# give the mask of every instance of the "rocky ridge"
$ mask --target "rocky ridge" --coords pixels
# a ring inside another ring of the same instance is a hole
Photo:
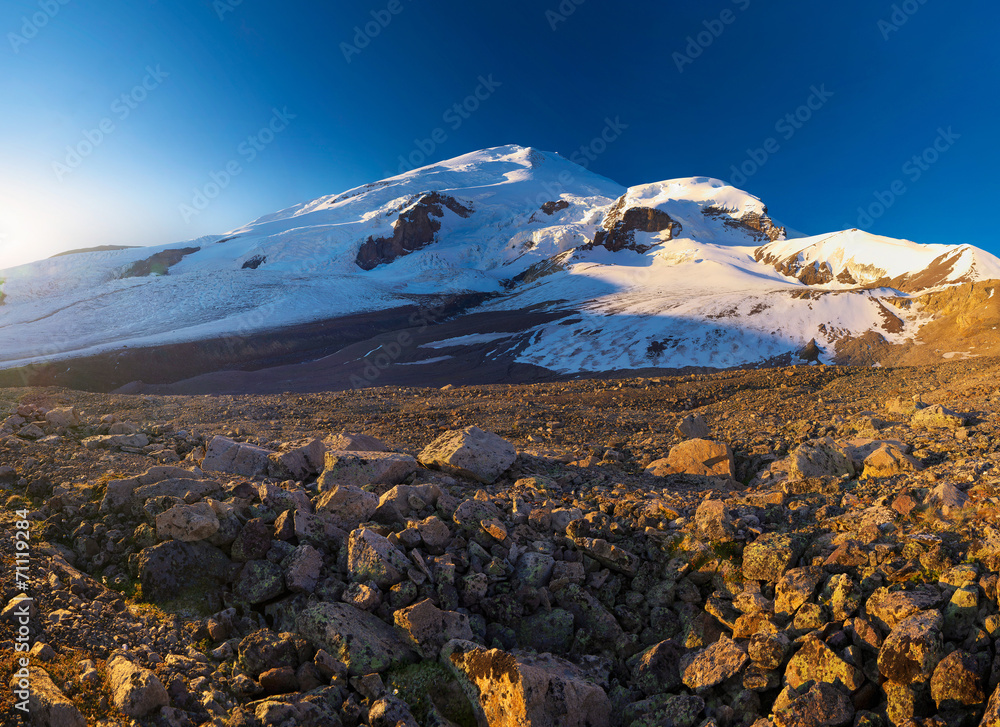
[[[990,362],[961,362],[932,368],[884,370],[807,367],[706,376],[429,390],[391,388],[313,397],[109,397],[57,390],[0,391],[9,412],[0,429],[0,476],[9,518],[18,509],[30,510],[33,708],[48,724],[239,725],[644,725],[715,726],[995,724],[998,716],[1000,531],[997,527],[997,392]],[[18,593],[5,579],[0,631],[3,677],[9,681]],[[4,567],[11,568],[13,547],[3,542]]]

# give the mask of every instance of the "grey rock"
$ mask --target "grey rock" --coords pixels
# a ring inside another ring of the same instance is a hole
[[[419,461],[425,466],[446,471],[452,474],[477,480],[487,484],[493,483],[507,470],[513,465],[517,455],[513,445],[497,435],[473,426],[460,430],[452,430],[441,435],[425,448],[419,455]]]

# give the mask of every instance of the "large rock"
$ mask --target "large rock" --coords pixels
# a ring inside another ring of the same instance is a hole
[[[422,465],[489,484],[494,482],[514,464],[517,455],[513,444],[493,433],[484,431],[474,425],[461,430],[452,430],[441,435],[421,451],[418,458]]]
[[[238,647],[238,654],[239,664],[255,679],[263,672],[273,669],[285,667],[295,668],[299,667],[298,651],[295,643],[290,634],[277,634],[268,629],[260,629],[243,638]]]
[[[441,661],[451,668],[475,708],[479,723],[491,727],[608,727],[611,722],[611,702],[601,687],[587,680],[579,667],[550,654],[516,656],[499,649],[487,649],[470,641],[454,640],[445,645],[441,653]]]
[[[411,514],[416,510],[435,506],[442,492],[440,488],[434,484],[414,485],[396,485],[379,498],[378,506],[371,518],[376,521],[388,524],[405,523]]]
[[[942,655],[943,641],[941,630],[943,623],[943,618],[939,611],[926,611],[909,617],[898,623],[883,643],[878,656],[878,665],[880,673],[888,679],[896,683],[905,685],[925,682],[930,678]]]
[[[1000,685],[993,692],[988,702],[984,716],[980,723],[980,727],[996,727],[1000,726]]]
[[[889,443],[883,443],[863,460],[863,477],[887,477],[920,471],[923,467],[920,463],[897,446]]]
[[[294,593],[311,593],[315,590],[320,574],[323,563],[322,554],[309,544],[304,543],[299,545],[289,558],[287,567],[284,576],[287,589]]]
[[[321,472],[324,466],[326,447],[322,440],[312,439],[289,446],[281,451],[269,455],[268,474],[272,477],[280,479],[304,480]]]
[[[234,586],[234,595],[241,600],[251,604],[257,604],[272,600],[285,592],[285,581],[281,567],[277,564],[267,560],[250,560],[244,565]]]
[[[143,433],[137,433],[135,434],[117,434],[101,435],[85,438],[81,443],[85,448],[92,449],[114,449],[119,448],[140,449],[149,445],[149,438]]]
[[[404,636],[425,659],[436,659],[444,644],[454,639],[471,640],[473,635],[468,616],[454,611],[445,611],[437,608],[429,598],[407,607],[394,612],[394,623]]]
[[[168,480],[195,480],[203,482],[205,491],[200,497],[212,490],[209,481],[201,480],[201,475],[193,471],[171,466],[157,466],[149,469],[143,474],[136,477],[108,481],[106,492],[100,507],[102,513],[124,509],[133,502],[136,490],[143,487]],[[216,482],[216,490],[221,489]],[[199,490],[203,489],[195,486]]]
[[[735,476],[735,462],[732,451],[728,444],[705,439],[690,439],[673,447],[666,458],[654,461],[646,469],[647,473],[656,476],[665,476],[673,474],[685,474],[705,476],[715,476],[731,478]]]
[[[416,656],[393,628],[375,616],[345,603],[322,602],[305,609],[296,617],[296,628],[315,648],[324,650],[346,665],[351,677],[386,671],[391,668],[411,663],[416,660]]]
[[[385,452],[389,451],[389,447],[379,439],[365,434],[348,433],[332,436],[323,441],[327,450],[348,451]]]
[[[953,411],[939,404],[934,404],[916,411],[911,418],[910,423],[911,427],[930,429],[940,428],[945,429],[955,429],[966,426],[966,416]]]
[[[118,710],[131,717],[141,718],[160,708],[169,705],[169,698],[167,692],[159,678],[152,672],[133,663],[124,657],[116,656],[107,663],[108,680],[114,705]]]
[[[174,539],[186,542],[191,542],[208,539],[220,529],[220,522],[215,511],[209,503],[200,502],[190,505],[177,505],[157,515],[155,520],[157,536],[160,540]]]
[[[652,695],[662,692],[675,690],[681,685],[680,662],[681,649],[673,641],[663,641],[648,648],[630,661],[634,686],[647,695]]]
[[[322,494],[316,505],[317,512],[327,512],[334,516],[345,528],[352,530],[362,523],[369,521],[379,504],[379,498],[374,494],[352,485],[339,485]]]
[[[932,697],[939,709],[950,707],[967,706],[981,704],[985,699],[980,662],[972,655],[963,651],[955,651],[941,659],[933,672],[930,685]]]
[[[263,476],[267,473],[270,455],[275,453],[271,450],[244,443],[239,443],[222,436],[215,436],[209,444],[205,457],[201,464],[202,470],[231,473],[247,477],[254,477]]]
[[[885,587],[876,589],[868,599],[865,606],[869,619],[887,630],[892,630],[903,620],[922,611],[936,607],[941,602],[941,595],[937,588],[931,585],[927,585],[910,591],[897,591],[891,592]]]
[[[826,437],[803,443],[789,456],[788,463],[789,478],[795,480],[833,476],[854,475],[855,469],[854,464],[848,452],[831,438]]]
[[[80,426],[81,421],[74,407],[49,410],[45,415],[46,422],[53,428],[70,428]]]
[[[744,548],[742,571],[745,579],[777,582],[788,569],[794,565],[804,550],[806,545],[803,538],[795,535],[776,533],[765,533]]]
[[[843,727],[850,724],[854,718],[855,710],[849,696],[829,683],[820,682],[811,687],[806,693],[793,699],[785,705],[777,708],[771,719],[775,727]]]
[[[732,521],[725,502],[720,500],[706,500],[699,505],[695,514],[695,523],[700,536],[711,541],[726,542],[733,540],[735,533]]]
[[[852,693],[863,685],[864,678],[860,670],[844,661],[831,650],[824,642],[817,638],[807,638],[805,642],[788,663],[785,672],[785,680],[788,685],[796,689],[810,681],[839,685]]]
[[[19,664],[10,683],[15,702],[19,703],[26,699],[32,724],[50,727],[87,727],[87,722],[84,716],[53,682],[47,671],[39,667],[28,667],[28,682],[23,684],[17,675]],[[12,711],[8,715],[11,724],[22,724],[14,715],[22,712]]]
[[[145,549],[139,553],[137,566],[143,598],[155,601],[165,600],[177,595],[188,587],[206,581],[218,586],[230,580],[233,574],[232,563],[221,550],[203,542],[187,543],[177,540],[170,540]]]
[[[710,430],[702,415],[697,413],[690,413],[683,417],[676,427],[676,433],[680,436],[686,439],[707,439],[710,435]]]
[[[720,639],[706,648],[685,657],[681,664],[683,684],[692,689],[704,689],[715,686],[739,673],[749,660],[746,650],[724,635]]]
[[[402,581],[411,564],[408,558],[383,536],[368,528],[360,528],[351,532],[348,541],[348,573],[351,579],[356,582],[374,581],[380,588],[387,588]]]
[[[338,486],[348,485],[359,487],[369,484],[395,485],[400,483],[417,470],[417,462],[411,455],[382,452],[351,452],[332,450],[325,453],[325,467],[318,481],[320,492],[327,492]]]
[[[775,598],[774,605],[776,614],[789,618],[793,617],[800,607],[811,599],[823,577],[823,570],[814,567],[788,569],[778,582],[775,591]]]

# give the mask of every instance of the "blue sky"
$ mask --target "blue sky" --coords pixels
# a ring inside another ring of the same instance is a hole
[[[817,233],[858,226],[882,234],[931,243],[971,243],[1000,254],[991,200],[997,196],[1000,55],[994,36],[1000,16],[996,3],[877,2],[804,3],[798,0],[719,0],[622,6],[596,0],[497,3],[397,0],[333,3],[251,0],[33,0],[6,0],[0,9],[0,268],[63,250],[101,244],[163,244],[227,231],[265,213],[394,174],[404,159],[433,161],[512,142],[586,159],[589,168],[626,185],[697,175],[723,178],[764,199],[775,218],[802,232]],[[593,145],[611,121],[620,131],[615,142]]]

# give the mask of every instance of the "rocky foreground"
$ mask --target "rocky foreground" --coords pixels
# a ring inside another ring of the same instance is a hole
[[[837,369],[818,366],[704,376],[435,390],[387,388],[331,395],[271,397],[126,397],[47,389],[0,390],[0,487],[5,500],[0,653],[3,723],[19,723],[18,647],[30,645],[30,721],[43,725],[494,725],[787,727],[1000,724],[1000,523],[996,362],[981,360],[917,369]],[[16,522],[26,514],[30,527],[30,578],[23,594],[17,587]]]

